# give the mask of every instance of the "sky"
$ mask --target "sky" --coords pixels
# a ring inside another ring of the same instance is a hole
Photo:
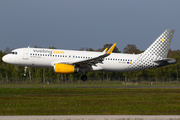
[[[179,42],[180,34],[180,0],[141,0],[0,0],[0,50],[4,51],[8,47],[12,49],[31,46],[32,48],[36,45],[39,47],[48,48],[53,46],[60,49],[70,49],[91,48],[95,49],[102,48],[106,44],[110,44],[117,43],[116,47],[121,51],[129,44],[135,44],[139,50],[146,50],[162,32],[167,29],[175,29],[175,33],[170,48],[174,50],[180,49],[180,40]]]

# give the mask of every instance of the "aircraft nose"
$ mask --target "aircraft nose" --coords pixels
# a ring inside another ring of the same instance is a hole
[[[5,57],[4,55],[2,59],[4,62],[8,62],[8,58],[6,54]]]

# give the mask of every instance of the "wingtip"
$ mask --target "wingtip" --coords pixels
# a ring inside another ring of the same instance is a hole
[[[107,47],[103,52],[106,53],[108,49]]]
[[[111,54],[114,49],[116,45],[116,43],[114,43],[108,51],[107,54]]]

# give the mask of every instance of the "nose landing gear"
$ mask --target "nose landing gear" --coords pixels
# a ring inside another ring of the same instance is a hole
[[[23,76],[26,77],[26,73],[28,68],[26,65],[25,67]]]

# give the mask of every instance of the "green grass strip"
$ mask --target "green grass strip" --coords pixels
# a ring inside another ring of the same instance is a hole
[[[0,115],[128,115],[180,115],[180,89],[130,89],[106,88],[0,88]]]

